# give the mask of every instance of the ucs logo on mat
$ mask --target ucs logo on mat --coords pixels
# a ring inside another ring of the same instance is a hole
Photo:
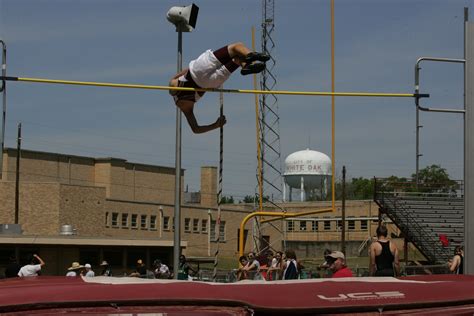
[[[328,301],[337,301],[358,300],[362,300],[385,299],[390,299],[405,298],[405,294],[401,292],[397,291],[387,291],[385,292],[363,292],[338,294],[337,296],[331,296],[317,295],[320,299]]]

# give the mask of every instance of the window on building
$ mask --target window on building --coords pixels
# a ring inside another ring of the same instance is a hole
[[[148,216],[143,214],[140,217],[140,225],[141,229],[146,229],[148,228],[147,223]]]
[[[318,221],[312,221],[312,230],[314,231],[318,231]]]
[[[128,228],[129,223],[128,222],[129,214],[127,213],[122,213],[121,216],[121,224],[122,228]]]
[[[199,219],[193,219],[193,232],[195,233],[199,233]]]
[[[150,230],[157,230],[157,216],[155,215],[151,215],[150,218]]]
[[[210,240],[212,241],[216,241],[216,231],[215,233],[216,225],[216,221],[212,220],[211,219],[210,228]]]
[[[108,227],[110,226],[109,221],[109,212],[106,212],[105,215],[105,226]]]
[[[294,222],[292,221],[287,221],[287,231],[294,231]]]
[[[202,219],[201,224],[201,231],[202,233],[206,233],[208,232],[208,228],[207,223],[208,225],[208,220],[206,219]]]
[[[360,224],[361,228],[361,230],[367,230],[368,228],[368,221],[366,220],[361,220]]]
[[[327,220],[325,220],[324,223],[324,230],[330,230],[331,228],[331,221]]]
[[[119,213],[113,212],[112,215],[112,221],[111,226],[114,227],[118,227],[118,221]]]
[[[213,220],[211,221],[210,232],[210,237],[211,241],[217,241],[217,233],[216,235],[217,222]],[[225,221],[221,221],[219,228],[219,242],[224,242],[225,240],[225,229],[226,223]]]
[[[174,232],[175,228],[175,217],[173,217],[172,220],[172,229]]]
[[[355,230],[355,220],[349,220],[348,223],[348,230]]]
[[[131,228],[135,228],[134,229],[138,228],[138,221],[137,223],[138,215],[136,214],[132,214],[131,221]]]
[[[220,242],[224,242],[226,240],[225,237],[225,231],[226,223],[225,221],[221,221],[219,228],[219,234]]]
[[[185,232],[190,232],[191,230],[190,224],[191,220],[190,218],[185,218],[184,229]]]
[[[336,227],[338,231],[342,230],[343,226],[343,224],[342,220],[337,220],[336,223]]]
[[[305,221],[301,221],[299,222],[300,226],[300,231],[306,231],[307,229],[307,222]]]
[[[166,216],[164,217],[163,218],[163,230],[169,231],[170,229],[170,217]]]

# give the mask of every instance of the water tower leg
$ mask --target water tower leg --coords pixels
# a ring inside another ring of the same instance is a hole
[[[283,183],[283,202],[286,202],[286,183]]]
[[[300,184],[300,199],[302,203],[305,199],[304,183],[304,179],[303,177],[299,178],[301,179]]]

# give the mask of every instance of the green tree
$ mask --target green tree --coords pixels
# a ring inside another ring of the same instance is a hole
[[[352,195],[351,198],[356,200],[361,199],[372,199],[374,194],[374,178],[368,179],[360,177],[358,178],[352,178],[350,185]]]
[[[234,200],[233,196],[228,197],[224,196],[221,199],[220,204],[234,204]]]
[[[434,164],[419,170],[418,177],[418,191],[422,192],[437,193],[450,193],[454,194],[459,187],[457,182],[450,179],[449,175],[446,169]],[[413,179],[417,178],[416,177],[416,173],[412,174]]]
[[[244,203],[254,203],[254,199],[257,197],[250,195],[246,195],[242,201]]]
[[[257,194],[255,195],[246,195],[242,201],[244,203],[258,203],[259,201],[259,195]],[[269,196],[264,196],[263,198],[263,202],[265,202],[269,201]]]

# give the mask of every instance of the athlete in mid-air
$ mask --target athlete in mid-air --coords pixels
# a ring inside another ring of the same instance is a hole
[[[201,54],[197,59],[193,60],[189,63],[189,67],[180,72],[173,77],[169,84],[172,87],[207,88],[218,88],[226,81],[235,70],[241,67],[241,74],[244,75],[259,73],[265,69],[265,62],[269,60],[270,56],[263,53],[253,52],[242,43],[238,42],[227,45],[215,51],[208,50]],[[187,120],[189,125],[194,133],[204,133],[219,128],[225,124],[226,120],[225,116],[221,116],[213,123],[209,125],[199,125],[194,114],[194,104],[203,96],[205,92],[190,91],[182,91],[170,90],[170,94],[174,97],[175,105],[180,108]]]

